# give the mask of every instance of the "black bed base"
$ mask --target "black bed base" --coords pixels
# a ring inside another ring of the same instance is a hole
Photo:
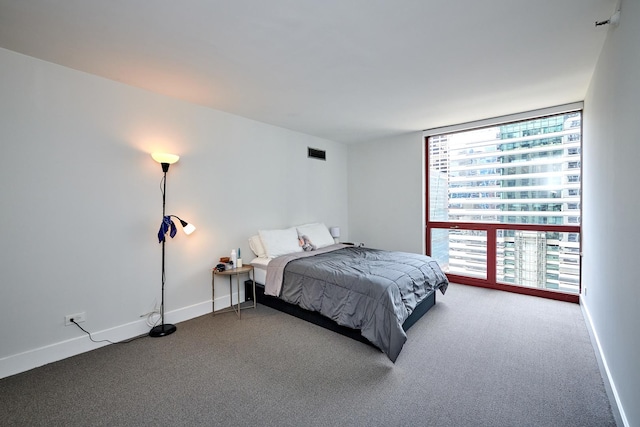
[[[317,312],[307,310],[300,307],[264,293],[264,286],[256,282],[256,302],[291,315],[356,340],[374,346],[369,340],[362,336],[360,330],[351,328],[341,325]],[[406,331],[418,321],[436,302],[434,290],[415,308],[411,315],[407,318],[403,324],[403,329]],[[252,281],[248,279],[245,283],[246,294],[250,300],[252,296]]]

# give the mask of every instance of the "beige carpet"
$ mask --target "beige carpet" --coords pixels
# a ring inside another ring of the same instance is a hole
[[[395,365],[374,348],[263,306],[244,311],[241,321],[232,313],[198,318],[179,324],[176,334],[162,338],[144,338],[128,344],[110,346],[0,380],[0,426],[94,426],[176,426],[181,425],[246,426],[611,426],[615,424],[579,305],[453,284],[445,296],[438,294],[436,306],[408,331],[408,340]]]

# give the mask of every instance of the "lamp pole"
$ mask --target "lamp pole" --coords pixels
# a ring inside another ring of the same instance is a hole
[[[172,334],[177,329],[175,325],[171,324],[164,324],[164,303],[165,281],[165,248],[166,238],[163,238],[162,243],[162,278],[160,315],[161,317],[161,324],[153,327],[149,333],[149,336],[154,337],[161,337]],[[162,217],[164,222],[165,217],[166,197],[166,178],[170,163],[161,163],[164,175],[163,180],[163,188],[162,192],[163,200]]]

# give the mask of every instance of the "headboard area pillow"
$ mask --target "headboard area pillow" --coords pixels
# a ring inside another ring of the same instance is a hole
[[[318,248],[322,248],[331,245],[335,244],[334,238],[331,235],[328,229],[324,223],[315,223],[298,226],[296,227],[298,236],[307,236],[311,244],[316,246]]]
[[[259,236],[265,250],[267,257],[274,258],[279,256],[296,252],[302,252],[303,250],[299,243],[297,229],[294,227],[286,229],[268,230],[259,230]]]
[[[267,258],[266,250],[265,249],[262,243],[261,239],[259,235],[254,235],[249,238],[249,246],[256,256],[260,258]]]

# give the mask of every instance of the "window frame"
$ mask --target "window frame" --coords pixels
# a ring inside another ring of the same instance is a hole
[[[531,120],[561,114],[580,112],[584,121],[583,103],[574,103],[565,105],[463,124],[428,130],[423,132],[425,152],[424,156],[425,208],[425,246],[427,255],[431,254],[432,230],[474,230],[486,232],[487,245],[486,252],[486,279],[452,274],[447,274],[450,281],[458,283],[525,294],[578,303],[581,290],[581,277],[582,263],[581,248],[578,252],[579,259],[578,290],[577,294],[551,289],[527,287],[499,282],[497,280],[497,238],[498,230],[516,230],[564,233],[578,233],[578,243],[581,247],[582,232],[581,224],[575,225],[565,224],[561,225],[545,224],[500,223],[453,221],[431,221],[430,216],[430,175],[429,156],[430,152],[429,139],[431,137]],[[582,186],[582,149],[578,158],[574,159],[578,164],[575,170],[579,171],[578,180]],[[582,217],[582,200],[580,198],[578,214]],[[583,127],[582,121],[580,127],[581,135]]]

